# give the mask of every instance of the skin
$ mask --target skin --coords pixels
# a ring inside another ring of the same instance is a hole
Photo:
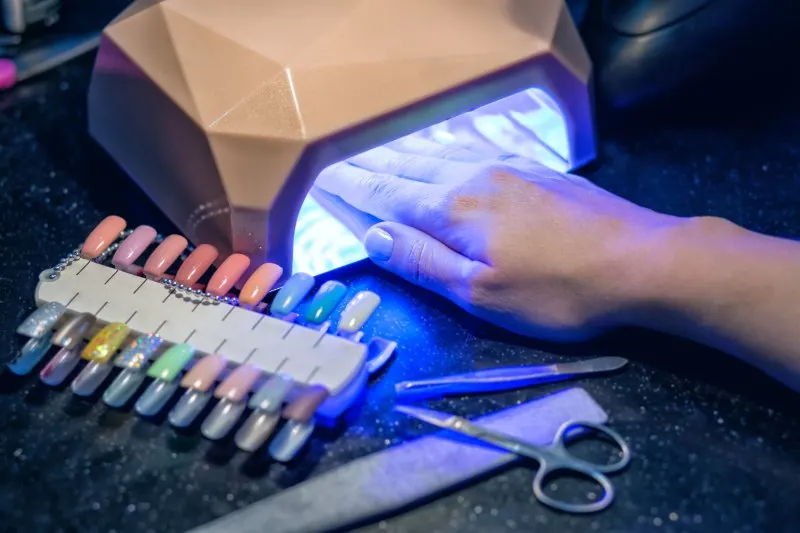
[[[616,326],[639,326],[689,338],[737,356],[800,391],[800,243],[757,234],[720,219],[708,217],[678,218],[646,209],[614,195],[577,176],[558,172],[519,157],[495,157],[410,137],[325,169],[315,186],[350,207],[353,215],[382,220],[367,231],[364,244],[374,262],[394,274],[443,296],[485,320],[521,334],[556,341],[584,340]]]

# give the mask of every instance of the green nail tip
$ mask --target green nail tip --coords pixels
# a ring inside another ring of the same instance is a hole
[[[319,324],[326,320],[341,301],[347,293],[347,287],[343,284],[337,281],[326,281],[320,288],[308,306],[303,317],[306,322],[314,324]]]
[[[148,370],[147,375],[156,379],[168,382],[174,380],[184,367],[194,356],[195,350],[193,346],[184,342],[183,344],[174,345],[164,352]]]

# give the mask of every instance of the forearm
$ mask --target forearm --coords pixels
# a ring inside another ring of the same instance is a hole
[[[686,221],[662,232],[645,265],[650,273],[639,314],[641,325],[694,340],[729,353],[763,370],[796,390],[800,390],[800,243],[756,234],[722,220],[710,218],[700,218]]]

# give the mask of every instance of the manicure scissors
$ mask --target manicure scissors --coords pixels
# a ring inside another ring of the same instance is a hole
[[[623,470],[630,463],[631,455],[629,447],[619,434],[606,426],[587,422],[569,421],[561,426],[551,444],[547,446],[539,446],[502,433],[484,428],[457,416],[424,408],[404,405],[396,405],[395,410],[436,426],[456,432],[493,445],[523,457],[535,460],[538,464],[538,469],[534,476],[532,486],[534,495],[539,502],[550,507],[567,513],[580,514],[597,512],[605,509],[612,503],[614,496],[614,489],[607,475]],[[599,499],[584,503],[574,503],[554,498],[544,492],[545,480],[556,472],[564,473],[583,478],[587,478],[602,487],[603,492]],[[599,464],[576,457],[566,449],[566,437],[576,432],[584,433],[587,438],[591,436],[603,436],[613,442],[618,449],[620,458],[616,462],[609,464]]]

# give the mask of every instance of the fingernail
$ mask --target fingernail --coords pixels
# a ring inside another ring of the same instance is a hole
[[[103,394],[103,401],[111,407],[119,408],[125,405],[136,392],[146,377],[145,368],[162,344],[162,339],[158,335],[148,334],[136,338],[122,352],[115,362],[116,366],[123,369]]]
[[[319,324],[325,321],[344,297],[347,292],[347,287],[340,282],[331,280],[324,283],[317,292],[309,304],[303,317],[306,322],[313,324]]]
[[[280,418],[280,413],[276,412],[254,411],[247,419],[240,429],[236,433],[234,440],[238,448],[246,452],[253,452],[260,448],[268,439],[274,430]]]
[[[162,356],[158,358],[148,370],[147,375],[155,379],[165,381],[173,381],[191,359],[194,356],[195,350],[193,346],[187,343],[181,343],[173,346],[166,350]]]
[[[66,310],[65,306],[56,302],[49,302],[36,309],[19,325],[16,331],[18,334],[34,338],[39,338],[50,332],[57,322],[62,316]]]
[[[363,325],[370,317],[374,312],[380,303],[380,297],[376,294],[370,291],[361,291],[350,300],[341,314],[337,329],[340,333],[349,334],[353,334],[360,330]]]
[[[364,239],[364,245],[368,255],[373,260],[383,262],[388,261],[391,257],[393,250],[393,238],[389,233],[382,229],[373,227],[366,232]]]
[[[265,296],[272,288],[281,276],[284,270],[281,267],[272,263],[266,263],[259,266],[247,280],[240,292],[239,301],[241,307],[248,308],[252,308],[261,302]]]
[[[157,235],[156,230],[149,226],[143,225],[138,227],[120,243],[112,259],[112,264],[117,268],[121,270],[126,271],[132,267],[134,263],[154,241]]]
[[[178,383],[174,381],[169,382],[156,379],[152,382],[137,401],[134,407],[135,411],[141,416],[146,417],[154,416],[160,412],[178,388]]]
[[[190,286],[199,280],[211,266],[218,256],[218,252],[216,248],[208,244],[204,244],[197,247],[186,259],[180,267],[175,277],[175,281],[184,285]]]
[[[137,413],[142,416],[155,416],[169,400],[177,389],[179,384],[176,378],[195,353],[194,347],[186,343],[171,346],[148,370],[147,375],[155,379],[138,400],[134,407]]]
[[[120,323],[111,323],[102,328],[89,342],[84,348],[81,353],[81,358],[91,361],[95,361],[102,364],[108,363],[122,344],[128,335],[130,330],[127,325]]]
[[[187,239],[180,235],[173,234],[164,239],[156,248],[145,263],[144,270],[145,276],[155,280],[160,280],[166,271],[171,267],[188,245]]]
[[[7,364],[7,368],[16,375],[25,375],[31,372],[34,368],[44,357],[50,348],[52,335],[48,333],[42,336],[31,338],[22,348],[14,360]]]
[[[215,407],[211,413],[204,421],[201,427],[201,433],[207,438],[211,440],[216,440],[224,438],[236,423],[246,407],[245,403],[241,401],[237,402],[226,399],[222,399]]]
[[[109,248],[109,247],[119,236],[126,227],[126,221],[120,217],[112,215],[106,218],[99,223],[89,235],[82,246],[80,254],[87,259],[95,259]]]
[[[252,397],[249,403],[249,407],[255,410],[260,410],[270,412],[279,411],[285,399],[294,386],[291,376],[284,374],[278,374],[270,378]]]
[[[312,420],[304,423],[293,420],[289,420],[273,440],[268,448],[270,456],[277,461],[282,462],[287,462],[294,458],[297,454],[305,445],[315,427],[315,422]]]
[[[308,274],[304,273],[297,273],[290,277],[279,291],[272,303],[270,308],[270,312],[275,315],[287,315],[293,311],[314,286],[314,278]]]
[[[222,399],[227,399],[234,402],[241,402],[253,386],[261,374],[260,370],[253,366],[248,364],[242,364],[232,371],[228,376],[215,390],[215,397]]]
[[[42,382],[50,386],[56,386],[61,384],[75,368],[80,360],[80,355],[77,348],[61,348],[40,372],[40,378]]]
[[[112,365],[95,360],[89,362],[87,365],[71,383],[71,388],[74,394],[85,397],[92,395],[106,379],[112,370]]]
[[[204,408],[214,394],[209,390],[227,366],[227,360],[215,353],[202,359],[182,378],[181,385],[187,389],[169,415],[169,422],[176,427],[188,427]]]
[[[215,296],[225,296],[247,270],[250,264],[250,260],[246,255],[235,253],[225,259],[212,276],[207,286],[206,291]]]
[[[134,368],[124,368],[109,386],[103,394],[103,400],[109,407],[120,408],[126,404],[139,388],[146,377],[146,373],[141,370]]]
[[[52,339],[53,344],[65,348],[72,348],[77,346],[82,343],[95,323],[95,316],[89,313],[80,313],[71,318],[61,327],[57,331]]]

